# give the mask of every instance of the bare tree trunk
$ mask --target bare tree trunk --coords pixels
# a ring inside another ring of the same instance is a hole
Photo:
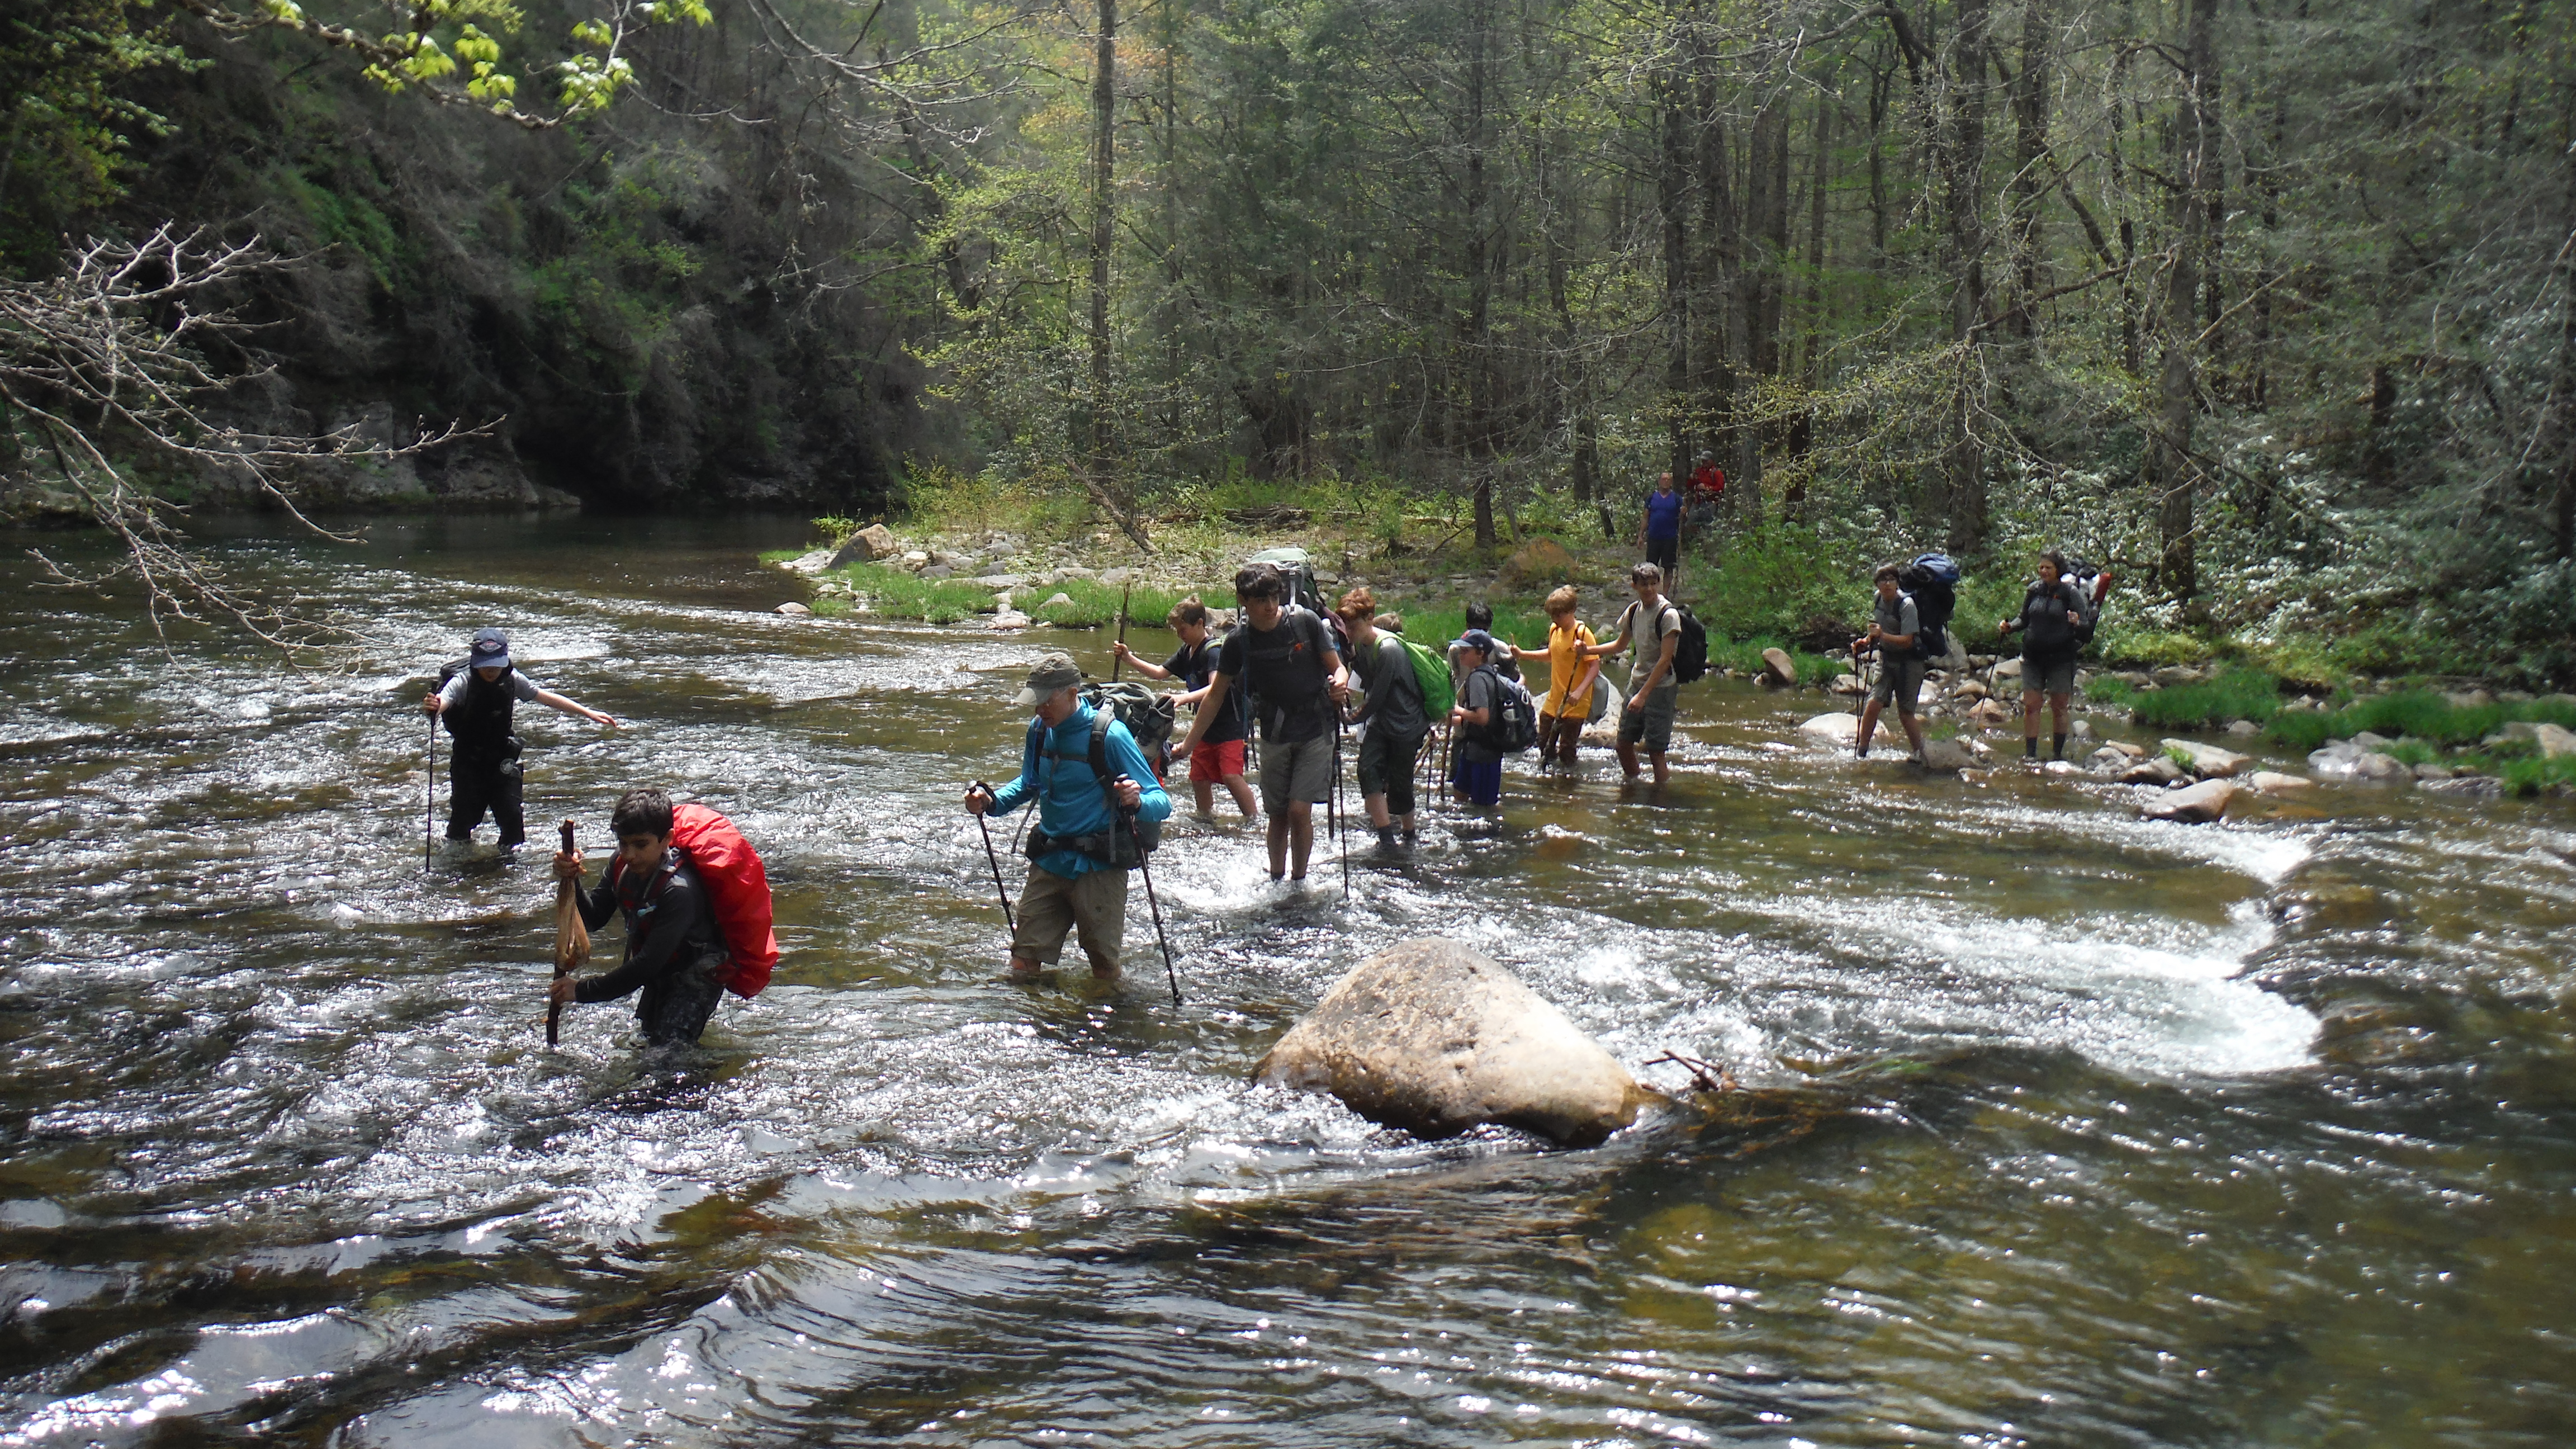
[[[2149,454],[2149,481],[2159,492],[2161,571],[2166,591],[2190,610],[2196,607],[2196,499],[2200,473],[2191,455],[2198,403],[2197,302],[2208,214],[2208,190],[2219,146],[2217,105],[2218,74],[2214,32],[2218,0],[2191,0],[2183,48],[2182,93],[2174,123],[2175,183],[2169,201],[2173,250],[2159,322],[2161,353],[2158,433]]]
[[[2005,331],[2026,343],[2035,335],[2036,323],[2029,300],[2041,290],[2040,212],[2047,192],[2044,169],[2048,145],[2048,82],[2053,0],[2025,0],[2019,75],[2014,83],[2015,173],[2011,183],[2015,292]]]
[[[1115,91],[1117,0],[1098,0],[1098,23],[1092,91],[1093,157],[1089,316],[1089,455],[1083,470],[1087,491],[1134,543],[1150,553],[1152,547],[1131,497],[1114,476],[1115,435],[1109,313],[1110,256],[1114,239]]]
[[[1663,226],[1664,298],[1666,340],[1665,403],[1669,423],[1671,466],[1678,470],[1687,462],[1689,440],[1692,308],[1685,166],[1685,112],[1674,81],[1666,80],[1657,174],[1657,203]]]
[[[2554,260],[2562,308],[2560,344],[2546,424],[2554,433],[2556,478],[2552,514],[2555,555],[2561,562],[2576,560],[2576,85],[2566,85],[2567,113],[2560,154],[2567,233]]]
[[[1986,527],[1984,450],[1976,435],[1984,375],[1979,342],[1985,315],[1983,179],[1986,146],[1987,0],[1962,0],[1957,9],[1946,94],[1949,125],[1943,148],[1946,235],[1952,278],[1951,336],[1963,351],[1952,403],[1951,437],[1943,459],[1948,549],[1955,554],[1972,553],[1983,544]]]
[[[1821,355],[1825,330],[1826,200],[1831,178],[1833,98],[1830,85],[1818,95],[1811,145],[1813,150],[1809,198],[1810,209],[1806,256],[1810,276],[1803,311],[1804,336],[1801,348],[1801,385],[1811,399],[1821,384]],[[1793,521],[1803,521],[1808,461],[1813,448],[1815,415],[1811,405],[1803,407],[1791,424],[1786,447],[1792,461],[1790,478],[1783,496],[1784,515]]]
[[[1492,274],[1485,168],[1487,147],[1486,108],[1490,35],[1489,0],[1477,0],[1472,12],[1468,82],[1468,139],[1465,198],[1466,259],[1470,289],[1469,342],[1469,450],[1473,475],[1473,516],[1476,548],[1489,552],[1498,545],[1494,522],[1493,472],[1494,388],[1490,330]]]

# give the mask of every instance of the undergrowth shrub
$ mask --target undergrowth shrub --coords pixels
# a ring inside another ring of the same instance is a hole
[[[2208,682],[2132,692],[2129,698],[2134,721],[2162,728],[2192,728],[2239,718],[2263,722],[2280,713],[2282,702],[2276,679],[2267,672],[2242,668],[2226,670]]]

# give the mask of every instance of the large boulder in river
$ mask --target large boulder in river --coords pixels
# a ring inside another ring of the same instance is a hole
[[[1405,942],[1366,961],[1343,978],[1253,1068],[1258,1083],[1329,1092],[1365,1118],[1427,1138],[1448,1137],[1485,1122],[1514,1127],[1568,1145],[1591,1145],[1632,1124],[1651,1094],[1560,1011],[1491,959],[1453,941],[1427,938]]]
[[[1778,647],[1768,647],[1760,652],[1763,662],[1762,683],[1773,686],[1795,686],[1798,682],[1798,672],[1793,657]]]
[[[2555,758],[2576,753],[2576,733],[2553,723],[2539,722],[2535,726],[2531,736],[2546,758]]]

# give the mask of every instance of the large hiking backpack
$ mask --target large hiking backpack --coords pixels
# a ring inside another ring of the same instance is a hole
[[[1455,705],[1455,694],[1448,668],[1443,658],[1428,647],[1398,635],[1394,635],[1405,651],[1422,697],[1425,718],[1436,723],[1444,719]]]
[[[1158,778],[1169,774],[1172,736],[1175,728],[1175,707],[1170,696],[1139,683],[1117,682],[1086,685],[1080,696],[1097,714],[1112,717],[1125,726]]]
[[[1140,850],[1146,855],[1159,848],[1162,822],[1131,817],[1117,802],[1111,782],[1115,773],[1109,760],[1106,744],[1111,713],[1095,708],[1088,746],[1088,762],[1115,822],[1110,832],[1105,853],[1091,850],[1117,869],[1134,869],[1143,863]],[[1170,708],[1167,702],[1164,709],[1164,728],[1168,734]],[[1074,842],[1079,850],[1085,837]]]
[[[2076,586],[2079,609],[2074,633],[2079,648],[2090,645],[2096,634],[2102,609],[2112,582],[2112,576],[2106,571],[2099,571],[2080,557],[2069,559],[2065,578]]]
[[[1680,626],[1670,678],[1677,683],[1695,682],[1704,677],[1707,668],[1708,648],[1705,628],[1687,605],[1666,597],[1661,603],[1678,614]],[[1655,620],[1646,622],[1647,635],[1631,641],[1640,661],[1648,660],[1660,649],[1659,614]],[[1631,604],[1630,611],[1638,610],[1638,605]]]
[[[1346,627],[1324,597],[1308,554],[1302,548],[1282,547],[1261,551],[1246,560],[1247,565],[1266,564],[1278,569],[1288,585],[1288,603],[1309,610],[1325,623],[1338,653],[1347,661],[1350,654],[1350,644]]]
[[[1957,608],[1956,587],[1962,577],[1959,567],[1946,553],[1932,552],[1919,555],[1899,573],[1899,589],[1914,600],[1917,608],[1918,626],[1915,645],[1915,658],[1937,661],[1950,655],[1947,628]]]
[[[1488,722],[1476,731],[1477,742],[1506,756],[1521,754],[1535,744],[1537,737],[1537,710],[1535,700],[1521,681],[1506,677],[1490,662],[1481,669],[1494,675],[1495,687]]]
[[[780,953],[773,931],[773,903],[762,860],[730,820],[708,807],[693,802],[674,804],[671,839],[706,890],[710,909],[727,944],[729,958],[723,985],[745,999],[757,996],[769,980]]]

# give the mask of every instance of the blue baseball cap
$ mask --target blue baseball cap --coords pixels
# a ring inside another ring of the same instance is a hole
[[[469,654],[469,667],[477,668],[492,667],[508,668],[512,666],[509,641],[505,633],[496,628],[484,628],[474,635]]]
[[[1476,650],[1491,655],[1495,649],[1495,642],[1489,632],[1481,629],[1470,629],[1453,642],[1454,646]]]

